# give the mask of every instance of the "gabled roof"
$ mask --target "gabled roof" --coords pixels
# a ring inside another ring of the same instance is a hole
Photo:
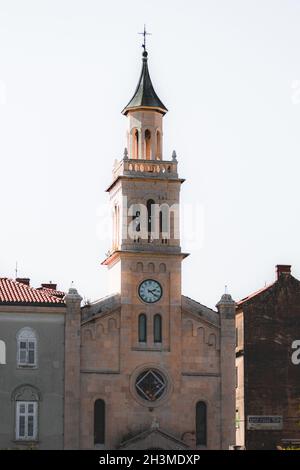
[[[20,282],[7,278],[0,278],[0,305],[24,305],[49,306],[64,306],[65,304],[62,298],[53,294],[48,293],[46,289],[36,289],[29,286]]]
[[[86,323],[90,321],[93,321],[100,316],[108,314],[116,310],[121,307],[121,298],[119,293],[114,293],[116,294],[111,294],[93,302],[89,303],[82,307],[82,324]]]
[[[250,294],[242,299],[236,303],[237,307],[238,308],[242,306],[247,302],[252,300],[262,295],[262,299],[259,299],[265,301],[265,296],[261,294],[263,294],[269,291],[271,292],[275,291],[276,286],[280,286],[291,285],[295,286],[296,290],[300,290],[300,281],[291,275],[291,265],[287,264],[277,264],[276,267],[276,280],[270,284],[266,285],[262,288]]]
[[[120,445],[119,449],[128,449],[137,450],[140,448],[137,445],[138,441],[143,444],[141,448],[149,448],[149,444],[155,448],[160,447],[165,450],[185,450],[189,448],[187,444],[173,435],[161,429],[152,427],[147,430],[141,432],[128,439],[124,440]]]
[[[59,298],[63,299],[66,294],[65,292],[56,290],[57,289],[48,288],[44,287],[40,287],[35,290],[46,292],[45,293],[51,296],[59,297]]]
[[[241,306],[243,304],[253,298],[268,290],[273,286],[274,286],[275,282],[274,282],[250,294],[246,297],[237,302],[237,307]]]
[[[147,59],[148,54],[145,50],[143,53],[143,60],[142,69],[138,84],[134,94],[127,106],[123,110],[122,112],[125,116],[129,110],[133,110],[137,108],[143,108],[148,107],[152,109],[155,108],[164,115],[168,110],[159,98],[156,93],[152,84],[148,68]]]
[[[181,305],[183,310],[187,312],[191,313],[195,315],[200,319],[209,323],[219,328],[220,324],[220,317],[218,312],[186,296],[182,295],[181,300],[182,298]]]

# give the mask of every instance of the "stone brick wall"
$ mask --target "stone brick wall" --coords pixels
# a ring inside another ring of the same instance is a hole
[[[245,443],[247,449],[273,449],[284,439],[299,439],[300,435],[300,366],[293,365],[291,359],[292,351],[291,346],[294,339],[300,338],[300,282],[290,275],[283,274],[275,284],[266,291],[250,300],[243,307],[245,344],[244,349],[245,399],[245,421],[248,415],[283,415],[283,431],[270,431],[246,430]]]

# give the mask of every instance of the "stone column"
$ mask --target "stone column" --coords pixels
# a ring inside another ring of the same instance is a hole
[[[82,299],[75,288],[70,288],[68,293],[65,297],[66,306],[65,335],[65,391],[64,414],[64,449],[80,449],[80,347],[81,303]]]
[[[220,324],[221,328],[220,337],[220,358],[221,380],[221,449],[228,450],[230,446],[235,444],[235,303],[229,294],[224,294],[216,306],[218,309],[220,316]]]
[[[155,127],[151,127],[150,129],[151,135],[151,160],[156,160],[157,154],[156,156],[157,139],[157,135]]]
[[[144,151],[144,132],[143,128],[139,128],[138,130],[139,134],[138,153],[137,158],[139,159],[143,159],[145,158]]]

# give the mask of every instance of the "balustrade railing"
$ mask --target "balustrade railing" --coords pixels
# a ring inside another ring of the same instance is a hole
[[[113,174],[114,178],[123,175],[140,175],[157,177],[174,178],[178,178],[177,167],[177,161],[149,160],[131,159],[125,158],[120,161],[116,163],[113,170]]]

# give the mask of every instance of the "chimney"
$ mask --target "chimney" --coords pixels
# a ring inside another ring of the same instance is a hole
[[[16,280],[16,281],[25,285],[30,286],[30,278],[21,278],[17,277]]]
[[[290,275],[291,273],[291,265],[278,265],[276,266],[277,280],[279,279],[281,275]]]
[[[43,288],[54,290],[58,289],[57,288],[57,284],[55,284],[50,281],[50,283],[42,283],[41,286]]]

